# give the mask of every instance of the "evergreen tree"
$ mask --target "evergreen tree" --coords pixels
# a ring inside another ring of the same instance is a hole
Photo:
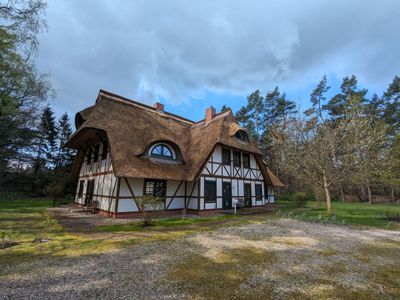
[[[232,108],[230,108],[230,107],[224,104],[221,108],[220,112],[224,112]]]
[[[326,98],[325,94],[330,88],[330,86],[328,86],[327,81],[326,75],[324,75],[322,79],[320,81],[317,86],[312,92],[310,96],[310,101],[312,105],[312,107],[304,113],[308,116],[314,115],[312,116],[318,120],[318,118],[320,122],[324,122],[323,104],[324,106],[325,104]]]
[[[323,109],[328,112],[332,119],[335,120],[346,118],[348,119],[352,117],[352,115],[359,113],[363,108],[366,101],[365,96],[368,90],[364,89],[358,90],[357,85],[357,79],[355,75],[350,76],[352,77],[344,77],[340,88],[342,92],[337,94],[325,105],[323,105]]]
[[[393,136],[400,133],[400,77],[396,75],[386,91],[383,96],[385,109],[383,116],[386,122],[389,126],[389,135]]]
[[[72,131],[68,115],[65,111],[58,121],[58,125],[57,148],[57,156],[55,164],[56,168],[72,166],[73,158],[73,154],[71,150],[67,148],[63,148],[64,143],[65,144],[72,133]]]
[[[57,129],[56,129],[54,113],[50,106],[46,106],[42,112],[41,119],[38,132],[39,132],[37,147],[37,155],[35,169],[36,174],[41,168],[46,169],[53,168],[55,163],[56,151],[56,147]]]

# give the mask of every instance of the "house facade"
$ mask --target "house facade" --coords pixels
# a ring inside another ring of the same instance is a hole
[[[164,111],[163,105],[159,103],[149,106],[101,90],[94,105],[76,114],[75,123],[77,129],[65,146],[78,150],[72,172],[73,179],[77,181],[75,202],[80,205],[87,205],[96,201],[100,213],[115,217],[126,217],[139,214],[141,209],[136,205],[135,197],[146,195],[154,195],[163,199],[165,211],[184,210],[199,213],[212,210],[231,210],[235,200],[247,207],[264,206],[274,202],[273,187],[283,185],[270,171],[262,160],[261,153],[257,146],[237,123],[231,110],[216,114],[212,106],[206,110],[205,119],[195,122]]]

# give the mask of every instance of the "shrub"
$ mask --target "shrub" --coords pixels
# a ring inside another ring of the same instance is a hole
[[[40,227],[40,231],[37,238],[36,237],[35,242],[45,242],[49,240],[49,235],[53,230],[57,222],[54,219],[47,215],[45,215],[43,220],[41,223]]]
[[[400,222],[400,213],[394,213],[394,212],[392,213],[388,211],[386,211],[384,218],[385,219],[389,221],[391,221]]]
[[[144,221],[144,226],[150,226],[154,225],[154,220],[158,218],[163,214],[164,210],[164,202],[160,197],[148,196],[137,196],[139,197],[135,197],[135,202],[139,209],[142,213]]]
[[[293,192],[292,198],[296,205],[296,206],[301,207],[305,205],[307,200],[307,193],[305,192],[295,192],[294,194]]]
[[[16,241],[19,236],[20,236],[20,232],[11,230],[12,231],[0,231],[0,247],[3,248],[8,248],[18,243]]]

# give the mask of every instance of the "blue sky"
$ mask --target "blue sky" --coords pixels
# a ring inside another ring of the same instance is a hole
[[[203,1],[172,0],[168,1],[70,0],[49,2],[47,12],[48,30],[40,36],[39,54],[37,60],[40,71],[49,73],[57,97],[52,102],[58,115],[65,111],[72,117],[76,112],[94,103],[100,88],[148,104],[158,101],[165,103],[166,110],[194,120],[203,118],[206,107],[212,105],[218,109],[225,103],[235,111],[245,104],[247,95],[258,88],[263,94],[277,86],[304,110],[308,105],[309,94],[323,75],[327,75],[332,94],[337,92],[342,78],[354,74],[359,78],[359,88],[368,88],[370,92],[382,93],[395,75],[400,74],[400,34],[400,6],[396,0],[334,1],[309,0],[299,1],[241,1],[237,0]]]

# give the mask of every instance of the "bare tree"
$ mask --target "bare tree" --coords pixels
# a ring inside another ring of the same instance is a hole
[[[332,186],[348,180],[356,173],[363,168],[367,161],[360,156],[360,151],[367,154],[378,143],[379,135],[370,135],[371,123],[369,119],[364,117],[355,117],[351,119],[338,120],[334,122],[317,123],[315,118],[304,120],[299,118],[291,121],[288,125],[285,130],[275,132],[274,135],[276,142],[281,144],[284,150],[287,163],[288,172],[295,174],[303,173],[310,184],[315,184],[323,188],[326,200],[328,215],[333,213],[331,197],[331,191]]]

